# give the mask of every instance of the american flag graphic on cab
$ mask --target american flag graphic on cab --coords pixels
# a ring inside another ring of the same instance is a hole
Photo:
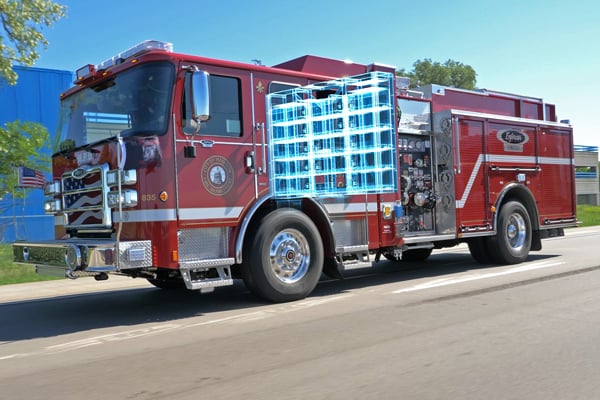
[[[85,225],[98,224],[102,222],[102,192],[99,180],[100,176],[96,173],[92,173],[82,179],[67,176],[63,176],[64,203],[69,219],[68,225]]]

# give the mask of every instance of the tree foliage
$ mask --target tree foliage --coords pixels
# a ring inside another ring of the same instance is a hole
[[[66,13],[66,7],[48,0],[0,0],[0,16],[3,32],[0,32],[0,75],[6,79],[11,85],[16,83],[17,75],[12,66],[16,64],[32,66],[39,57],[38,49],[41,45],[45,49],[48,43],[41,31],[43,27],[50,27]]]
[[[438,62],[434,62],[430,59],[418,60],[413,64],[413,68],[410,72],[403,69],[397,70],[397,75],[411,78],[411,88],[430,84],[434,84],[471,90],[475,88],[477,75],[474,69],[470,66],[454,60],[449,59],[443,63]]]
[[[48,42],[42,33],[42,28],[51,26],[66,13],[66,7],[48,0],[0,0],[0,21],[2,30],[0,32],[0,84],[4,80],[9,84],[14,85],[17,80],[17,75],[13,68],[15,64],[32,66],[39,57],[38,48],[47,48]],[[17,182],[15,167],[24,166],[34,169],[45,171],[49,170],[49,158],[46,153],[49,137],[47,129],[39,123],[14,121],[5,123],[0,129],[0,197],[12,191]]]
[[[27,166],[30,168],[43,171],[49,171],[49,157],[44,150],[48,149],[49,143],[49,137],[47,129],[39,123],[14,121],[6,123],[0,130],[0,196],[13,191],[12,188],[17,185],[18,181],[14,166]]]

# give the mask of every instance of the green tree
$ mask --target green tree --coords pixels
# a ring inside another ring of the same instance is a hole
[[[9,193],[17,185],[18,181],[14,166],[27,166],[30,168],[38,170],[48,170],[48,157],[40,150],[46,147],[49,138],[47,129],[39,123],[14,121],[6,123],[0,130],[0,196]]]
[[[17,75],[13,68],[14,65],[32,66],[39,57],[38,48],[47,48],[48,42],[42,33],[43,27],[50,27],[66,13],[66,7],[48,0],[0,0],[0,20],[1,24],[0,37],[0,86],[4,80],[11,85],[17,84]],[[48,145],[48,133],[45,127],[39,123],[14,121],[6,123],[0,127],[0,196],[11,192],[16,183],[16,177],[14,171],[14,166],[27,166],[34,169],[43,170],[48,170],[48,158],[42,150]]]
[[[449,59],[443,63],[438,62],[434,62],[430,59],[418,60],[413,64],[413,68],[410,72],[403,69],[397,70],[397,75],[411,78],[411,88],[431,84],[435,84],[471,90],[475,88],[477,75],[474,69],[470,66],[454,60]]]
[[[39,57],[38,47],[47,48],[48,43],[41,31],[43,27],[50,27],[66,13],[66,7],[48,0],[0,0],[0,20],[2,24],[3,32],[0,32],[0,74],[12,85],[16,83],[17,73],[11,68],[15,63],[31,67]]]

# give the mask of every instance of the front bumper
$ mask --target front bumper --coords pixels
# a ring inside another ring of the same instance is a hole
[[[152,267],[151,241],[129,241],[117,242],[113,240],[83,239],[68,239],[62,240],[35,242],[14,242],[13,247],[13,261],[17,263],[35,266],[38,273],[45,275],[59,275],[71,277],[111,272],[119,272],[129,269]]]

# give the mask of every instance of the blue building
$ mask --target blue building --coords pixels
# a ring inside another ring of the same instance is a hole
[[[13,67],[19,76],[17,85],[11,86],[0,77],[0,125],[17,120],[42,123],[48,129],[52,143],[58,125],[59,113],[59,95],[72,85],[74,78],[73,72],[67,71],[22,67],[17,66]],[[29,189],[25,199],[14,199],[10,196],[5,196],[0,201],[0,242],[4,243],[22,239],[33,240],[45,240],[54,238],[54,224],[53,217],[43,213],[43,189]],[[45,178],[50,179],[49,172]]]

